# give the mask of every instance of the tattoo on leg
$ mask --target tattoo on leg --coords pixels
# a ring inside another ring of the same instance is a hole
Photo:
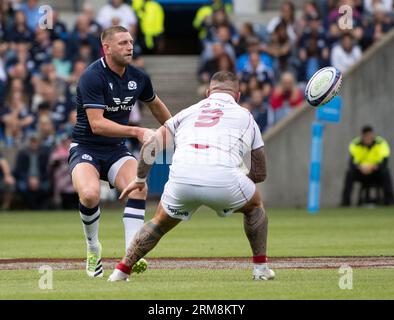
[[[158,226],[151,222],[147,222],[136,235],[133,241],[129,246],[127,250],[126,256],[124,258],[122,262],[126,265],[132,267],[137,261],[143,257],[150,251],[154,248],[164,234],[164,232],[160,230],[159,226]]]
[[[249,213],[244,215],[244,229],[247,236],[254,256],[259,255],[266,255],[267,242],[268,224],[268,218],[263,208],[259,207],[254,209]]]

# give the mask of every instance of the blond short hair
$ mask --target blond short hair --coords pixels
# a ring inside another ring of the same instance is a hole
[[[111,40],[114,34],[118,33],[129,32],[127,29],[122,26],[111,26],[103,31],[101,34],[101,42],[103,43],[106,41]]]

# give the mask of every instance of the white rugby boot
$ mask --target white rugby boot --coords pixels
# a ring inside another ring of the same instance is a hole
[[[265,268],[256,268],[255,266],[253,273],[253,280],[257,280],[255,281],[262,280],[273,280],[275,277],[275,272],[267,267]]]
[[[129,281],[128,276],[129,278],[129,274],[125,273],[122,271],[116,268],[115,268],[111,275],[109,276],[108,280],[109,282],[124,281]]]

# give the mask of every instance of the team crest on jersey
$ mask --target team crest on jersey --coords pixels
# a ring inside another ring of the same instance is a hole
[[[91,156],[87,154],[83,154],[82,157],[82,159],[86,160],[91,161],[93,160]]]
[[[129,81],[128,84],[128,88],[129,90],[133,90],[137,89],[137,83],[134,81]]]

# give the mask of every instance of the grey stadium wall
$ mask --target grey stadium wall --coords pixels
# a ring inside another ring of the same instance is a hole
[[[325,124],[321,178],[321,207],[336,207],[340,202],[344,176],[349,161],[348,145],[352,138],[358,135],[362,125],[367,124],[373,125],[377,134],[381,135],[389,141],[393,154],[394,150],[394,29],[380,41],[367,50],[360,61],[345,73],[340,94],[343,100],[342,117],[340,124]],[[291,114],[282,122],[272,128],[263,136],[266,146],[268,178],[261,186],[264,201],[268,207],[288,207],[305,208],[307,204],[311,135],[311,126],[315,116],[315,111],[312,107],[304,106]],[[394,158],[392,155],[389,161],[392,174],[394,174]],[[358,188],[353,189],[353,199],[355,199]]]

